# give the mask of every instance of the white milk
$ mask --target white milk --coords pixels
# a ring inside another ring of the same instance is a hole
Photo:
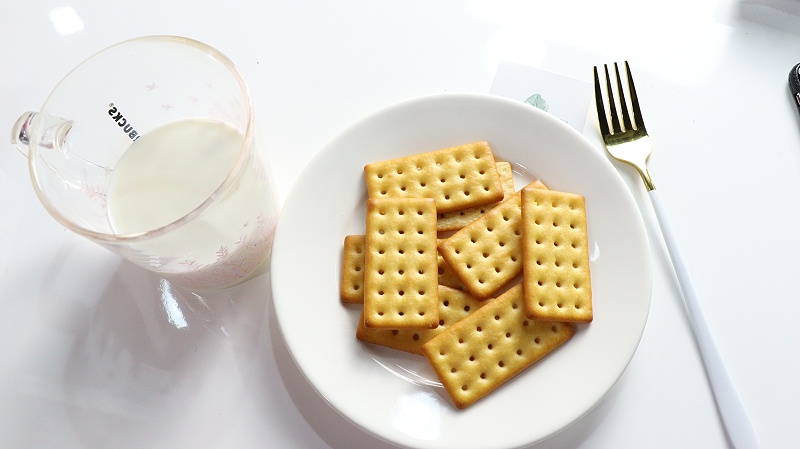
[[[193,211],[218,190],[239,158],[244,141],[244,135],[234,128],[211,120],[191,118],[170,122],[143,135],[128,148],[115,166],[108,185],[107,200],[110,223],[117,234],[132,234],[141,233],[169,225]],[[247,279],[269,255],[277,212],[268,174],[269,172],[254,150],[231,186],[220,193],[209,208],[192,220],[163,235],[132,244],[129,253],[137,263],[160,272],[180,284],[201,288],[226,286]]]

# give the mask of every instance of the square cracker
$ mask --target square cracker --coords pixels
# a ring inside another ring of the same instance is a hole
[[[527,316],[533,319],[562,321],[591,322],[593,317],[585,201],[583,196],[571,193],[526,188],[522,190],[523,236],[522,240],[525,302]]]
[[[436,209],[434,200],[427,198],[380,198],[367,200],[365,245],[364,300],[364,322],[367,327],[379,327],[395,329],[408,328],[435,328],[438,324],[437,258],[436,243]]]
[[[499,203],[499,202],[467,209],[439,214],[437,222],[437,231],[442,232],[459,230],[484,214]],[[513,177],[513,171],[510,163],[497,161],[496,167],[501,180],[505,200],[515,193]]]
[[[524,313],[522,286],[518,284],[474,313],[455,324],[423,345],[422,349],[448,394],[459,409],[465,408],[486,395],[558,347],[572,337],[575,329],[568,323],[539,321],[528,319]]]
[[[362,235],[349,235],[345,237],[344,243],[340,289],[340,298],[343,303],[363,303],[364,263],[365,237]]]
[[[522,272],[521,225],[521,191],[516,193],[482,216],[440,243],[438,247],[441,255],[473,296],[480,299],[488,298],[507,283]],[[538,186],[543,184],[533,182],[528,187]]]
[[[365,235],[350,235],[345,237],[340,288],[340,298],[343,303],[363,303],[364,297]],[[466,292],[466,289],[441,256],[437,250],[438,284]]]
[[[443,213],[492,203],[503,199],[503,189],[490,146],[487,142],[476,142],[468,144],[365,165],[364,171],[369,198],[398,197],[433,198],[436,203],[437,212]]]
[[[422,355],[422,345],[454,324],[489,302],[481,302],[464,292],[444,286],[439,285],[438,289],[439,299],[439,325],[434,329],[385,329],[367,328],[363,321],[363,312],[357,329],[356,336],[359,340],[411,353]]]

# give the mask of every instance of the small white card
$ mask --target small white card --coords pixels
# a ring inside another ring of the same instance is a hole
[[[498,68],[491,88],[490,93],[528,103],[552,114],[582,133],[584,128],[587,115],[593,95],[592,84],[588,82],[532,67],[519,65],[508,62],[501,62]]]

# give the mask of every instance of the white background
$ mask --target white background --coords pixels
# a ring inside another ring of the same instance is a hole
[[[217,47],[237,64],[250,86],[263,139],[273,164],[279,197],[284,199],[302,168],[328,140],[361,117],[398,101],[439,92],[488,92],[501,60],[526,65],[589,81],[593,65],[626,59],[632,64],[647,127],[656,145],[649,164],[719,348],[765,449],[795,447],[800,439],[800,350],[798,273],[800,269],[800,118],[786,88],[789,69],[800,60],[800,3],[794,0],[638,2],[447,1],[227,2],[3,2],[0,6],[0,124],[9,129],[21,112],[38,109],[60,78],[89,55],[118,41],[147,34],[181,34]],[[269,310],[269,274],[226,292],[202,297],[176,290],[185,322],[169,321],[161,281],[59,226],[39,205],[29,181],[25,159],[9,145],[0,154],[0,448],[209,448],[250,447],[339,448],[385,446],[335,414],[304,380],[290,358]],[[637,177],[621,167],[646,217],[655,271],[650,317],[639,348],[625,374],[600,406],[575,425],[536,448],[728,447],[681,304],[681,300],[648,200]],[[599,146],[594,117],[590,112],[584,134]]]

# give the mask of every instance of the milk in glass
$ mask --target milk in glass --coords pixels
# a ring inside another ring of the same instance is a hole
[[[247,157],[243,156],[245,137],[240,131],[226,124],[202,118],[188,118],[167,123],[143,135],[131,144],[115,166],[109,181],[107,200],[110,223],[117,234],[131,235],[154,231],[162,235],[130,245],[128,255],[181,283],[198,287],[231,285],[249,278],[269,255],[277,213],[267,168],[254,149]]]

